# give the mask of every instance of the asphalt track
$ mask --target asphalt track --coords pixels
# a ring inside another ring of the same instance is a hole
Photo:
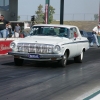
[[[24,65],[20,67],[15,66],[13,62],[13,57],[11,56],[6,55],[4,56],[0,56],[0,100],[82,100],[85,98],[98,91],[100,91],[100,48],[95,47],[91,48],[84,54],[84,58],[83,63],[76,63],[72,60],[74,59],[68,60],[67,68],[63,68],[58,65],[55,63],[45,63],[47,62],[35,64],[34,62],[30,61],[24,61]]]

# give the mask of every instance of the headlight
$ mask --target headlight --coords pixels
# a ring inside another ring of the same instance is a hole
[[[57,53],[61,51],[61,47],[58,45],[57,44],[54,48],[54,52]]]
[[[13,48],[11,49],[15,48],[16,45],[13,41],[10,45],[10,48]]]

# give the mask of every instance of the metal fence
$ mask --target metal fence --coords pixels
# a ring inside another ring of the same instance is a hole
[[[67,21],[94,21],[95,17],[94,19],[94,13],[73,13],[75,14],[67,13],[69,14],[64,14],[64,20]],[[26,21],[30,21],[31,20],[31,16],[33,15],[20,15],[19,14],[20,18],[19,20],[23,21],[22,20]],[[60,14],[54,14],[53,16],[54,20],[55,20],[59,21],[60,19]]]

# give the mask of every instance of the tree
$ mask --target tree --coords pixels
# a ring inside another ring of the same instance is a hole
[[[55,8],[54,8],[51,6],[49,6],[49,22],[50,24],[53,20],[53,16],[55,13]]]
[[[38,10],[35,12],[36,16],[36,21],[37,23],[41,23],[45,22],[45,11],[43,11],[43,6],[41,4],[38,6]],[[53,20],[53,15],[55,12],[55,8],[54,8],[51,6],[49,6],[49,20],[48,20],[50,24]]]
[[[94,14],[94,20],[97,21],[98,21],[99,17],[99,15],[98,14]]]
[[[39,23],[43,22],[44,21],[43,16],[44,18],[43,6],[41,4],[38,6],[38,10],[34,13],[36,13],[36,22]]]

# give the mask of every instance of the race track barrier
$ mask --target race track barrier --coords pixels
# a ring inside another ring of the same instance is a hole
[[[18,38],[11,38],[3,39],[5,38],[0,38],[0,55],[4,55],[7,54],[10,50],[11,52],[10,44],[11,42],[17,39],[20,39]]]

